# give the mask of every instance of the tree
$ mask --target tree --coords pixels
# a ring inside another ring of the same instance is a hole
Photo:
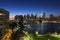
[[[23,29],[24,31],[23,19],[23,17],[21,15],[21,20],[19,20],[19,26],[18,24],[19,29],[15,32],[12,34],[11,40],[20,40],[20,37],[24,36]]]

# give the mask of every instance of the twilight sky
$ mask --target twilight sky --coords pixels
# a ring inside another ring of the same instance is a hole
[[[16,15],[17,13],[17,15],[22,14],[23,15],[28,13],[31,14],[33,13],[34,14],[40,15],[42,13],[40,12],[45,12],[46,14],[47,15],[52,14],[56,15],[60,14],[60,0],[0,0],[0,8],[3,8],[10,12],[10,17],[12,17]]]

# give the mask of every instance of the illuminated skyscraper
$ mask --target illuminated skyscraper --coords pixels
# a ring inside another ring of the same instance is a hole
[[[41,16],[42,20],[45,20],[46,16],[45,12],[43,12],[42,14],[41,12]]]

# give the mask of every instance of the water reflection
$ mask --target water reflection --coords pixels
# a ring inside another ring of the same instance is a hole
[[[41,34],[54,33],[55,32],[60,33],[60,23],[49,23],[51,22],[44,23],[40,23],[38,24],[33,22],[29,25],[31,25],[31,28],[26,28],[26,30],[32,33],[34,33],[36,31],[40,32],[38,33]]]

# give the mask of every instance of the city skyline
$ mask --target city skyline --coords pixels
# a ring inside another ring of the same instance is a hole
[[[0,0],[0,8],[3,8],[10,12],[10,17],[14,17],[15,15],[19,15],[23,14],[21,15],[32,14],[32,13],[35,14],[40,15],[42,13],[40,12],[45,12],[47,16],[48,15],[50,14],[59,15],[60,13],[59,9],[60,11],[60,0]]]

